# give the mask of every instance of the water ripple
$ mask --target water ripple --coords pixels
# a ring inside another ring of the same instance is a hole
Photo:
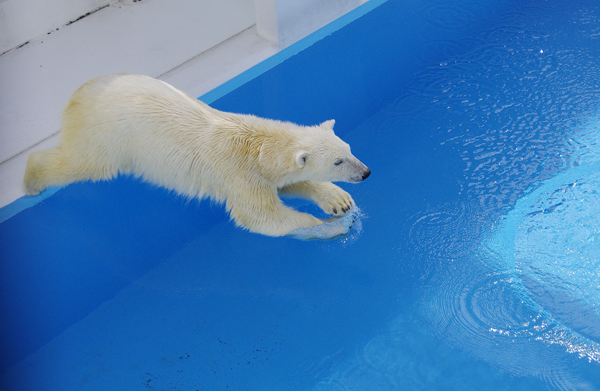
[[[389,123],[396,121],[422,128],[422,118],[427,117],[429,128],[437,132],[433,135],[446,147],[461,148],[467,181],[466,190],[478,198],[485,209],[511,207],[532,182],[546,179],[571,166],[571,156],[577,152],[577,145],[565,145],[564,140],[573,128],[586,126],[585,120],[600,106],[600,68],[588,65],[596,63],[599,53],[589,45],[593,29],[588,25],[572,25],[570,29],[554,31],[546,24],[535,22],[524,31],[522,16],[518,13],[502,21],[501,28],[487,31],[464,44],[466,53],[449,59],[437,68],[424,71],[417,75],[407,90],[411,94],[403,94],[396,102],[396,116],[390,115]],[[570,38],[575,34],[581,42],[575,46]],[[416,118],[407,118],[410,113],[423,113]]]
[[[376,336],[329,379],[320,383],[318,389],[338,390],[361,389],[427,389],[431,384],[448,389],[466,389],[464,385],[445,383],[449,364],[462,351],[511,376],[542,379],[547,387],[559,389],[595,390],[598,383],[597,366],[600,360],[600,266],[598,217],[600,210],[600,140],[588,135],[600,134],[597,111],[600,107],[600,67],[596,67],[600,53],[600,3],[582,0],[576,3],[554,1],[518,3],[513,10],[497,17],[494,27],[457,45],[444,41],[429,43],[424,52],[448,45],[448,59],[415,75],[394,103],[383,109],[375,129],[383,135],[385,130],[403,132],[409,137],[430,140],[445,160],[438,164],[454,164],[451,158],[456,156],[463,170],[458,179],[461,201],[429,206],[409,220],[408,240],[421,272],[412,314],[407,311],[393,321],[388,331]],[[441,28],[458,29],[477,12],[466,12],[446,25],[439,15],[461,12],[442,2],[428,9],[423,18]],[[495,227],[485,226],[491,220],[501,222]],[[426,369],[441,367],[442,375]]]
[[[418,252],[427,254],[435,259],[455,260],[470,254],[477,244],[477,231],[471,230],[462,231],[463,227],[475,224],[482,220],[478,210],[468,203],[462,203],[458,205],[447,205],[442,210],[432,211],[426,211],[414,217],[415,221],[413,222],[409,231],[409,239],[411,243]],[[461,231],[461,235],[456,234]]]
[[[478,1],[466,2],[458,5],[453,1],[445,0],[447,1],[438,1],[433,4],[427,5],[423,11],[422,16],[426,22],[432,25],[443,29],[450,30],[462,28],[468,26],[479,19],[492,8],[488,2]]]
[[[436,329],[454,329],[450,334],[452,342],[479,341],[469,348],[515,374],[543,373],[540,364],[560,373],[560,361],[552,356],[542,356],[527,365],[513,366],[508,356],[487,355],[483,349],[493,349],[499,336],[505,343],[518,349],[521,357],[540,355],[540,348],[536,344],[559,347],[590,361],[600,362],[600,229],[598,218],[600,210],[600,124],[588,129],[587,153],[569,170],[545,182],[534,191],[519,200],[477,254],[480,262],[495,273],[461,284],[460,277],[445,279],[451,282],[448,288],[461,290],[454,293],[440,292],[429,309],[430,316],[437,324]],[[461,298],[451,302],[444,298],[453,296]],[[556,381],[560,383],[567,374],[563,373]]]

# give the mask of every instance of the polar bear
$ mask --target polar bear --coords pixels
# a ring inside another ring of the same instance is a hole
[[[48,187],[88,180],[108,180],[120,174],[130,174],[189,197],[207,198],[224,203],[236,225],[257,233],[272,236],[283,236],[296,229],[316,226],[343,214],[355,203],[349,194],[330,182],[339,181],[355,183],[363,181],[370,175],[370,170],[351,154],[350,147],[333,133],[334,120],[310,127],[245,115],[218,111],[164,82],[145,76],[125,74],[112,74],[94,79],[81,86],[71,97],[63,112],[61,138],[57,148],[30,154],[23,183],[26,194],[35,195]],[[313,200],[326,213],[335,216],[325,220],[295,210],[283,204],[278,195],[302,197]]]

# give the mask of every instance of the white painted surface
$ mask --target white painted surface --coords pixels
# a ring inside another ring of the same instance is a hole
[[[271,42],[278,46],[279,42],[277,19],[276,0],[255,0],[256,21],[257,33],[262,38]]]
[[[0,3],[0,54],[49,32],[55,30],[89,12],[109,4],[111,0],[5,0]]]
[[[81,20],[52,33],[17,50],[10,51],[0,57],[0,126],[2,138],[0,145],[0,163],[5,161],[58,131],[60,114],[65,103],[72,92],[87,80],[100,75],[116,72],[137,73],[157,77],[255,24],[253,0],[162,0],[148,0],[121,7],[107,7]]]
[[[278,45],[280,49],[287,47],[350,11],[366,1],[364,0],[330,0],[326,1],[320,0],[255,0],[257,31],[260,36]]]
[[[259,63],[277,53],[278,49],[274,44],[259,37],[256,33],[256,27],[254,26],[168,72],[158,78],[186,92],[195,97],[201,96],[240,74],[254,65]]]

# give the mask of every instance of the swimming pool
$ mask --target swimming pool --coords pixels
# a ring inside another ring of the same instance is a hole
[[[357,11],[204,97],[217,108],[309,125],[336,118],[336,133],[351,145],[353,153],[371,168],[373,175],[361,185],[341,185],[351,193],[364,215],[348,237],[328,242],[307,242],[249,234],[234,227],[220,206],[186,200],[128,177],[109,182],[73,184],[0,223],[1,375],[3,390],[128,390],[137,389],[222,390],[505,389],[600,389],[600,283],[597,210],[600,104],[600,5],[594,0],[555,1],[389,1]],[[297,201],[297,208],[314,212],[314,206]]]

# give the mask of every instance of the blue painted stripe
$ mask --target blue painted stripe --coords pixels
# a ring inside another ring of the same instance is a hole
[[[25,196],[21,197],[10,204],[4,207],[0,208],[0,224],[22,211],[35,205],[43,201],[51,196],[64,187],[63,185],[59,187],[52,187],[47,189],[38,195],[34,196]]]
[[[212,103],[222,97],[278,65],[286,60],[311,46],[317,42],[385,3],[388,0],[371,0],[360,6],[316,31],[265,60],[200,97],[198,99],[208,104]]]

